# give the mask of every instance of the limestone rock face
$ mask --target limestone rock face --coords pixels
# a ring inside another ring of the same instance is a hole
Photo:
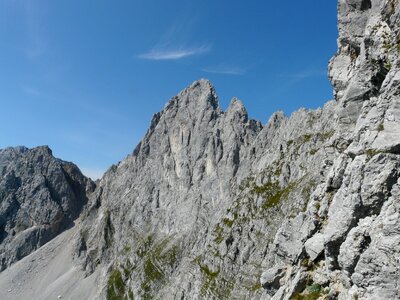
[[[399,10],[397,1],[339,0],[339,51],[330,62],[329,75],[337,98],[316,111],[299,110],[288,117],[278,111],[263,127],[259,122],[249,119],[243,104],[235,98],[225,113],[220,107],[214,89],[207,80],[197,81],[168,102],[162,111],[154,116],[149,131],[133,153],[105,174],[85,211],[85,218],[77,244],[77,255],[89,274],[98,267],[119,275],[124,284],[124,290],[117,290],[111,279],[104,283],[104,297],[116,294],[134,295],[140,298],[187,299],[288,299],[297,295],[327,295],[340,298],[376,299],[383,295],[389,298],[398,298],[399,271],[396,226],[397,214],[395,198],[399,173],[399,81],[398,64]],[[381,257],[375,264],[370,264],[374,255]]]
[[[50,149],[44,146],[31,149],[23,147],[0,149],[0,171],[1,175],[0,186],[0,270],[3,270],[16,261],[31,253],[71,225],[73,220],[77,218],[86,202],[86,194],[94,189],[94,183],[84,177],[75,165],[54,158]]]
[[[225,112],[220,108],[214,88],[207,79],[195,82],[169,101],[162,111],[154,116],[147,134],[131,155],[117,165],[109,169],[99,183],[82,215],[82,226],[76,244],[76,257],[88,274],[99,268],[121,277],[125,287],[122,291],[116,289],[111,277],[105,283],[103,296],[131,294],[144,299],[158,298],[167,299],[187,298],[194,299],[227,299],[236,294],[239,298],[261,297],[264,292],[259,279],[265,268],[272,268],[289,258],[294,264],[300,257],[299,250],[310,235],[317,230],[312,216],[305,213],[312,192],[328,173],[338,150],[331,144],[335,135],[334,126],[336,102],[328,102],[323,109],[314,111],[300,110],[288,118],[278,111],[265,126],[249,118],[243,104],[235,97]],[[275,291],[279,287],[278,281],[285,277],[287,268],[285,264],[274,284],[262,283]]]
[[[154,116],[149,131],[133,153],[105,174],[84,213],[84,220],[76,246],[76,256],[88,274],[99,268],[118,276],[124,284],[124,289],[117,289],[112,276],[104,282],[103,297],[129,295],[145,299],[287,299],[301,295],[328,296],[343,299],[376,299],[383,295],[389,298],[398,298],[399,266],[398,262],[396,197],[399,174],[399,84],[398,62],[399,10],[397,1],[339,0],[339,51],[330,62],[329,75],[337,98],[316,111],[300,110],[287,117],[281,112],[274,114],[264,126],[249,118],[242,103],[234,98],[225,113],[220,107],[214,88],[207,80],[197,81],[168,102],[162,111]],[[370,263],[373,256],[380,256],[375,265]]]
[[[71,165],[57,160],[43,160],[38,157],[50,157],[48,149],[7,149],[0,153],[0,170],[3,175],[0,185],[2,214],[0,219],[5,229],[0,247],[6,249],[19,243],[23,249],[35,249],[67,225],[85,201],[78,195],[89,195],[73,240],[73,261],[91,280],[96,277],[95,293],[86,292],[104,299],[399,299],[400,265],[400,203],[400,76],[399,67],[400,39],[399,0],[339,0],[338,9],[339,31],[338,52],[329,64],[329,74],[336,98],[317,110],[301,109],[288,117],[281,112],[274,113],[266,124],[250,119],[242,102],[234,97],[226,111],[221,110],[215,89],[207,79],[196,81],[169,101],[161,111],[154,115],[147,133],[132,153],[107,171],[92,194],[93,184],[79,175]],[[42,234],[39,242],[31,237],[19,240],[33,230]],[[3,268],[19,258],[6,253]],[[16,167],[31,161],[34,169],[29,177],[20,172],[31,172],[30,166]],[[23,213],[33,217],[34,223],[24,224]],[[40,199],[32,206],[19,199]],[[51,161],[51,168],[43,166],[43,161]]]

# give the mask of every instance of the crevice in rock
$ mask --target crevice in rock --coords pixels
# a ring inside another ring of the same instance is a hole
[[[369,205],[365,205],[361,204],[360,207],[354,209],[354,217],[346,233],[334,240],[327,242],[325,249],[326,253],[326,257],[329,257],[329,270],[335,270],[340,269],[338,261],[338,257],[340,252],[340,248],[342,244],[345,240],[350,230],[357,226],[359,221],[360,220],[369,216],[374,215],[379,215],[386,200],[391,197],[391,191],[393,187],[397,182],[400,177],[400,175],[397,169],[393,169],[391,173],[388,176],[385,183],[386,187],[386,191],[379,194],[378,200],[373,203]],[[364,252],[371,242],[370,237],[366,237],[365,242],[363,245]],[[363,172],[363,176],[365,175]]]
[[[359,259],[360,261],[361,256],[368,248],[371,242],[371,238],[369,235],[365,235],[363,240],[360,246],[359,250],[359,254],[352,265],[346,270],[350,273],[348,274],[353,274],[356,266],[357,266]],[[351,278],[351,275],[348,277]]]
[[[397,155],[400,155],[400,144],[396,144],[398,145],[393,146],[389,149],[388,150],[389,153]]]
[[[377,68],[376,72],[371,78],[372,89],[370,93],[372,95],[368,95],[368,99],[372,96],[378,96],[383,83],[389,71],[384,60],[379,60],[377,63]]]
[[[371,0],[363,0],[361,4],[361,5],[360,9],[363,11],[365,11],[371,9],[372,5]]]
[[[361,206],[361,204],[357,207],[355,207],[354,212],[355,213],[351,222],[346,231],[340,236],[335,239],[330,241],[326,243],[325,248],[325,256],[330,259],[329,260],[328,268],[333,271],[334,270],[340,269],[338,258],[340,252],[340,248],[344,241],[345,241],[348,234],[351,230],[352,228],[356,227],[360,219],[364,217],[362,204]]]
[[[85,239],[83,235],[81,235],[77,245],[77,249],[76,249],[78,253],[78,257],[80,257],[84,254],[86,253],[87,249],[87,244]]]
[[[397,169],[393,169],[392,171],[387,178],[385,183],[386,187],[386,192],[380,192],[378,196],[378,201],[376,201],[371,205],[363,206],[361,210],[360,211],[360,215],[359,219],[365,218],[365,217],[373,215],[379,215],[386,200],[392,196],[391,192],[393,187],[397,182],[400,177],[399,171]]]
[[[233,236],[231,234],[225,242],[227,248],[228,248],[233,244],[234,240]]]
[[[114,231],[115,233],[114,227],[111,220],[111,215],[109,211],[106,211],[105,214],[104,226],[103,235],[105,243],[106,248],[110,248],[112,246],[114,238]]]

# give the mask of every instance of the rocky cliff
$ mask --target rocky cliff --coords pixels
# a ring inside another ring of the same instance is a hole
[[[287,117],[281,112],[275,113],[265,125],[249,118],[245,106],[235,97],[226,111],[221,110],[213,85],[207,80],[198,80],[171,99],[160,112],[154,115],[149,130],[132,154],[106,172],[93,193],[83,193],[89,198],[80,216],[80,223],[72,237],[74,264],[83,270],[81,277],[96,278],[96,298],[109,299],[400,299],[400,203],[400,112],[399,67],[400,39],[399,6],[397,0],[339,0],[338,11],[339,32],[338,51],[329,64],[329,75],[336,98],[317,110],[300,110]],[[91,191],[89,180],[79,179],[80,191]],[[9,184],[6,190],[14,191],[13,184]]]
[[[39,147],[32,149],[19,147],[0,150],[0,256],[1,261],[0,270],[3,270],[13,263],[40,247],[73,224],[73,220],[77,218],[87,201],[87,194],[94,190],[94,183],[84,177],[74,164],[62,161],[53,157],[51,150],[47,147]]]

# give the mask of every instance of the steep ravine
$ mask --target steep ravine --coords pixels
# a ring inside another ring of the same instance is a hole
[[[159,113],[155,114],[144,138],[128,157],[109,169],[94,189],[93,183],[81,177],[72,177],[85,191],[79,205],[86,203],[74,228],[55,239],[0,274],[0,288],[26,269],[42,274],[51,271],[43,264],[28,265],[39,256],[54,251],[52,262],[62,262],[63,270],[53,282],[48,278],[45,300],[55,296],[58,288],[72,286],[62,290],[62,298],[91,297],[97,299],[394,299],[400,299],[400,79],[399,66],[400,40],[399,5],[397,0],[338,0],[338,51],[329,64],[329,75],[336,97],[317,110],[300,110],[287,117],[281,112],[275,113],[265,125],[249,118],[243,103],[234,98],[225,112],[220,107],[217,95],[211,83],[204,79],[195,82],[169,101]],[[18,282],[17,292],[5,293],[9,298],[28,299],[22,291],[30,285]],[[7,191],[22,191],[12,180],[3,180]],[[68,252],[59,250],[62,243],[69,244]],[[44,243],[34,243],[31,252]],[[70,221],[76,216],[65,213]],[[41,297],[39,289],[33,289],[37,296]],[[6,268],[20,257],[5,264]],[[15,228],[10,220],[7,228]]]

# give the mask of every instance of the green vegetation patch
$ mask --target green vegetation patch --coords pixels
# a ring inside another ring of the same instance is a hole
[[[153,296],[152,291],[154,291],[154,287],[163,282],[164,280],[164,275],[160,269],[156,266],[150,258],[148,258],[144,261],[143,270],[143,277],[144,277],[141,285],[140,288],[143,299],[148,300],[153,299]]]
[[[132,290],[130,289],[128,293],[129,297],[130,300],[134,300],[134,295]]]
[[[127,254],[131,251],[131,246],[127,245],[126,244],[123,248],[122,252],[126,255]]]
[[[158,281],[164,278],[163,274],[153,263],[150,259],[146,259],[144,263],[144,274],[146,281]]]
[[[241,183],[239,187],[240,192],[241,191],[243,191],[247,188],[250,188],[254,182],[255,181],[255,177],[253,176],[249,176],[245,178]]]
[[[154,292],[157,291],[168,283],[168,279],[164,274],[175,268],[180,254],[179,240],[174,239],[174,235],[169,236],[161,240],[157,240],[155,235],[152,233],[142,237],[137,237],[139,244],[138,248],[132,249],[134,246],[126,245],[121,249],[121,254],[135,254],[140,258],[141,264],[133,266],[128,258],[119,268],[112,271],[107,284],[107,300],[114,300],[118,299],[125,300],[130,300],[134,299],[134,294],[132,290],[127,287],[125,283],[130,279],[141,282],[137,297],[145,300],[154,299]]]
[[[112,271],[108,280],[107,287],[107,299],[110,300],[118,300],[123,299],[123,297],[125,293],[125,284],[123,280],[121,272],[117,269],[112,270]]]
[[[150,299],[154,299],[153,292],[158,290],[161,286],[165,286],[168,282],[165,272],[169,268],[173,268],[176,266],[179,256],[180,248],[173,236],[170,236],[164,239],[160,242],[156,242],[154,235],[149,235],[144,240],[139,254],[141,255],[143,263],[141,274],[142,274],[142,282],[140,286],[140,291],[141,299],[147,300]]]
[[[322,287],[318,284],[313,284],[308,286],[301,292],[296,293],[289,299],[294,300],[316,300],[321,297],[324,293],[323,294]]]
[[[265,200],[261,207],[264,209],[269,209],[274,207],[281,203],[281,201],[287,197],[296,185],[295,183],[290,183],[284,188],[280,187],[278,182],[268,182],[261,186],[254,185],[252,192],[258,195],[258,196],[262,196]]]
[[[214,242],[218,244],[220,244],[224,239],[223,233],[223,229],[218,223],[213,232],[214,238]]]
[[[143,239],[142,244],[136,252],[137,256],[138,256],[141,258],[143,258],[148,252],[153,245],[154,243],[154,237],[152,233],[145,238]]]
[[[255,292],[254,293],[262,289],[262,286],[260,282],[257,282],[252,285],[250,286],[244,286],[244,288],[245,288],[251,292]]]
[[[369,160],[375,156],[376,155],[383,153],[385,153],[384,151],[375,149],[367,149],[365,152],[366,156],[367,154],[367,159]]]
[[[222,277],[219,268],[216,272],[211,271],[209,267],[201,263],[201,257],[197,257],[194,261],[199,267],[202,275],[202,284],[200,290],[200,295],[206,299],[210,299],[214,298],[219,299],[231,299],[231,294],[234,286],[234,282],[228,280]]]
[[[214,279],[219,276],[220,271],[218,270],[214,272],[211,271],[207,265],[201,265],[199,261],[199,265],[200,269],[203,274],[204,275],[210,279]]]
[[[132,275],[133,267],[129,260],[126,264],[121,266],[123,273],[118,268],[114,268],[111,272],[107,284],[107,291],[106,295],[108,300],[133,300],[134,296],[132,290],[127,288],[126,282],[128,278]]]
[[[383,44],[383,48],[387,50],[391,49],[392,47],[392,45],[391,44],[386,42],[386,43]]]
[[[222,220],[224,224],[230,228],[233,226],[234,220],[232,220],[228,218],[225,218]]]
[[[327,141],[328,140],[334,135],[335,131],[333,130],[330,131],[317,133],[318,139],[319,139],[323,142]]]
[[[224,300],[224,299],[228,300],[232,299],[231,297],[232,291],[234,287],[234,283],[227,280],[223,278],[215,279],[207,279],[203,278],[203,282],[201,287],[200,289],[200,293],[204,299],[217,299]]]
[[[334,134],[335,133],[334,129],[329,131],[323,132],[318,132],[314,134],[306,134],[299,137],[295,140],[296,141],[292,140],[287,141],[287,146],[290,147],[293,143],[297,146],[293,149],[298,153],[302,145],[311,142],[312,140],[315,142],[323,142],[323,143],[330,139]],[[312,150],[311,151],[311,155],[315,154],[316,153],[318,149],[317,148]]]
[[[179,247],[177,245],[173,245],[172,247],[166,249],[158,254],[158,260],[162,262],[163,264],[168,266],[172,268],[173,267],[175,266],[178,260]]]
[[[303,135],[300,139],[300,140],[302,143],[306,143],[310,141],[313,136],[312,134],[307,134]]]

